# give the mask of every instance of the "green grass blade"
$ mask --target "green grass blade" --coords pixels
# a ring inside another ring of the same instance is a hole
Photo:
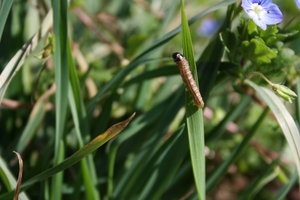
[[[204,133],[203,110],[198,108],[193,104],[191,104],[192,98],[186,90],[186,120],[189,142],[190,152],[195,183],[199,200],[205,200],[205,158],[204,147],[205,149],[204,142]],[[182,25],[183,47],[183,53],[190,65],[191,70],[196,83],[198,79],[196,65],[194,59],[194,54],[190,32],[188,22],[185,14],[184,5],[184,1],[182,0],[181,3],[181,21]]]
[[[298,174],[296,169],[289,180],[291,180],[279,190],[277,194],[275,199],[273,200],[282,200],[286,199],[286,196],[288,193],[296,183],[298,179]]]
[[[61,199],[62,193],[62,187],[63,177],[63,173],[62,171],[54,175],[51,184],[51,189],[52,193],[51,194],[50,199],[54,200],[57,199]],[[56,162],[62,162],[64,158],[65,154],[65,150],[64,146],[63,141],[60,141],[60,144],[58,148],[58,152],[56,152]]]
[[[198,67],[200,91],[201,91],[204,102],[208,99],[210,93],[214,85],[221,62],[224,52],[224,47],[220,39],[219,34],[226,29],[230,28],[231,24],[232,20],[233,22],[232,15],[233,11],[234,13],[234,5],[229,5],[231,6],[228,6],[226,19],[224,21],[222,26],[212,39],[211,41],[205,49],[201,56],[197,62],[197,67]]]
[[[178,9],[178,6],[180,2],[179,0],[175,1],[173,1],[168,3],[168,11],[164,17],[162,23],[161,27],[155,32],[153,32],[152,37],[155,42],[156,39],[155,35],[156,36],[166,32],[167,28],[168,28],[170,23],[173,19]],[[138,110],[143,110],[143,109],[147,104],[148,106],[149,94],[149,90],[151,90],[152,81],[143,80],[139,86],[139,91],[137,92],[138,94],[136,98],[135,108]],[[157,67],[157,63],[153,62],[152,62],[145,66],[144,72],[148,72],[153,69]],[[163,52],[163,49],[157,49],[152,55],[155,57],[161,57]]]
[[[1,103],[4,97],[6,91],[11,81],[19,69],[20,69],[24,62],[27,57],[28,57],[29,53],[33,51],[37,45],[40,37],[44,37],[50,28],[52,24],[52,12],[49,12],[45,18],[41,26],[40,31],[35,34],[29,41],[24,44],[22,48],[18,51],[8,63],[5,67],[0,76],[0,103]]]
[[[28,122],[26,125],[25,129],[22,134],[20,138],[16,147],[17,152],[22,153],[27,145],[28,145],[38,127],[41,123],[43,119],[45,113],[44,106],[44,102],[37,102],[30,115],[30,117]]]
[[[157,149],[162,139],[162,134],[160,133],[165,133],[167,131],[170,124],[174,119],[179,110],[182,106],[183,95],[183,91],[177,91],[175,98],[173,94],[173,96],[165,101],[160,110],[158,111],[160,115],[158,119],[152,124],[147,123],[147,120],[142,120],[142,122],[145,121],[146,129],[143,131],[139,131],[144,135],[146,131],[151,135],[147,142],[142,144],[142,147],[139,143],[136,145],[140,146],[137,157],[132,164],[132,167],[122,177],[116,186],[114,192],[114,197],[118,199],[129,199],[134,198],[134,194],[138,193],[138,191],[142,185],[139,183],[142,175],[143,169],[148,166],[146,164],[155,152],[154,150]],[[149,133],[149,127],[152,127],[152,129]],[[155,115],[152,117],[156,117],[157,114],[152,113]],[[132,124],[133,129],[135,129],[134,125]]]
[[[133,114],[131,117],[126,120],[116,124],[112,126],[103,133],[98,136],[90,142],[81,148],[76,152],[72,155],[64,160],[63,162],[51,168],[46,170],[39,174],[33,177],[22,184],[21,188],[25,188],[35,183],[45,179],[54,175],[70,167],[78,162],[83,158],[89,154],[96,150],[101,146],[114,137],[124,130],[133,118],[134,116]]]
[[[1,1],[0,4],[1,8],[0,6],[0,42],[2,37],[2,36],[6,21],[11,8],[13,3],[13,0],[3,0],[5,1]]]
[[[56,111],[56,127],[55,150],[55,154],[54,159],[56,164],[58,162],[57,158],[58,156],[59,148],[62,137],[65,122],[67,106],[68,84],[68,70],[67,47],[67,33],[68,35],[67,26],[67,2],[63,1],[54,0],[52,1],[53,9],[53,15],[55,42],[55,50],[54,54],[55,72],[56,93],[55,97]]]
[[[71,47],[68,41],[68,50],[67,52],[68,56],[70,85],[69,90],[69,103],[74,122],[77,135],[77,139],[80,147],[83,147],[82,133],[88,134],[88,129],[86,125],[86,113],[81,93],[81,89],[73,60],[71,53]],[[99,199],[99,195],[97,190],[95,186],[96,180],[96,175],[92,174],[93,170],[90,170],[88,164],[88,160],[84,158],[80,161],[81,163],[81,168],[85,187],[86,197],[87,200],[95,200]],[[90,163],[93,165],[95,163]],[[90,166],[93,167],[95,166]],[[94,177],[94,182],[93,180]]]
[[[107,191],[107,195],[108,199],[112,199],[113,195],[114,186],[113,182],[114,172],[114,168],[116,159],[116,155],[119,147],[121,145],[117,144],[115,144],[111,146],[113,147],[111,149],[110,147],[109,155],[108,166],[108,170]]]
[[[182,162],[188,150],[187,140],[186,135],[183,128],[180,128],[174,135],[161,145],[157,144],[156,143],[156,147],[149,149],[153,152],[146,151],[146,153],[143,152],[138,154],[141,162],[136,162],[137,166],[131,173],[131,177],[134,176],[138,179],[128,179],[127,184],[133,183],[129,189],[129,193],[125,196],[116,196],[115,199],[133,199],[134,197],[137,199],[160,199],[160,197],[172,179],[176,172],[179,166]]]
[[[281,188],[276,196],[276,200],[282,200],[286,199],[286,196],[288,193],[293,187],[297,182],[298,178],[299,180],[299,174],[298,176],[297,170],[295,170],[292,175],[289,182]],[[295,102],[296,106],[296,118],[299,125],[300,119],[300,80],[298,80],[296,85],[296,89],[297,97]]]
[[[299,124],[300,122],[300,80],[297,81],[296,90],[297,95],[296,104],[296,118]]]
[[[179,73],[178,69],[176,65],[172,65],[170,66],[166,66],[153,69],[146,72],[144,72],[134,77],[127,81],[122,85],[125,87],[127,87],[133,84],[138,84],[143,81],[146,80],[160,77],[164,76],[163,77],[175,75],[178,75]]]
[[[54,163],[55,165],[61,162],[63,158],[60,156],[62,151],[63,145],[62,139],[64,131],[67,111],[68,101],[68,85],[69,81],[68,66],[67,47],[68,37],[68,25],[67,21],[68,9],[68,2],[66,1],[52,0],[53,14],[53,22],[55,42],[54,60],[55,70],[55,82],[56,86],[55,105],[56,111],[55,120],[56,128],[55,126],[54,157]],[[62,173],[58,173],[60,174],[55,175],[51,184],[51,200],[60,200],[62,193]]]
[[[175,109],[178,105],[178,100],[181,100],[181,91],[179,94],[170,96],[163,101],[159,104],[152,108],[151,110],[144,114],[139,116],[132,122],[132,126],[125,131],[122,135],[116,139],[116,142],[120,144],[124,142],[135,135],[136,134],[141,132],[148,124],[152,124],[153,123],[159,119],[161,121],[163,115],[168,112],[171,114],[170,110],[177,110]],[[167,118],[170,118],[170,114],[169,117]],[[164,124],[161,122],[160,122],[160,123]]]
[[[149,125],[155,124],[156,125],[158,121],[164,121],[161,123],[166,124],[165,120],[163,118],[164,113],[169,113],[167,117],[170,118],[170,113],[168,109],[168,105],[171,104],[170,108],[174,110],[176,106],[173,106],[174,97],[173,95],[158,104],[149,111],[145,113],[140,115],[132,122],[131,126],[127,129],[112,143],[111,148],[112,149],[118,148],[118,146],[133,137],[137,137],[138,134],[143,133],[148,129]],[[125,193],[128,187],[130,187],[132,180],[138,172],[138,165],[142,165],[149,156],[146,155],[144,160],[140,162],[135,162],[130,169],[126,171],[121,178],[117,181],[115,181],[113,193],[114,198],[123,198],[123,194]],[[110,163],[109,170],[112,170],[113,167],[112,164],[114,161],[112,160],[114,156],[112,150],[110,157]],[[140,157],[141,152],[139,152]],[[130,191],[131,188],[128,189]],[[176,102],[176,96],[175,99]]]
[[[174,135],[164,144],[160,148],[153,157],[147,169],[151,173],[143,173],[144,175],[147,174],[149,177],[148,181],[145,185],[139,199],[151,199],[155,200],[157,199],[161,199],[161,195],[164,193],[167,187],[171,182],[176,174],[186,155],[188,151],[188,144],[184,128],[180,128],[178,132],[174,133]]]
[[[263,168],[264,170],[260,175],[259,174],[255,180],[250,183],[246,190],[243,191],[243,192],[238,199],[239,200],[244,200],[255,199],[255,195],[267,184],[273,180],[277,177],[279,172],[276,169],[277,165],[278,167],[279,160],[276,160],[267,166]]]
[[[300,137],[298,128],[294,120],[282,102],[281,99],[270,90],[266,88],[262,87],[259,86],[252,82],[248,80],[245,80],[246,84],[247,84],[253,88],[254,88],[261,98],[270,108],[274,114],[280,126],[289,146],[293,157],[297,167],[298,175],[299,177],[300,173]]]
[[[247,96],[242,98],[238,105],[233,108],[227,112],[226,116],[223,118],[221,122],[205,135],[207,135],[206,139],[206,143],[208,143],[216,140],[217,139],[224,133],[226,125],[230,122],[234,121],[237,118],[243,113],[245,112],[251,101],[251,98]]]
[[[239,157],[244,151],[247,147],[251,139],[254,135],[261,124],[268,113],[270,109],[265,109],[259,117],[255,123],[249,131],[244,137],[241,143],[236,147],[232,153],[229,158],[228,158],[215,170],[214,171],[212,175],[208,177],[206,191],[208,192],[212,190],[226,173],[231,164],[233,164]]]
[[[8,168],[7,165],[1,156],[0,157],[0,175],[2,182],[8,191],[13,191],[15,188],[17,184],[17,182],[15,178]],[[29,199],[25,193],[23,192],[21,192],[19,196],[19,199],[22,200],[27,200]]]

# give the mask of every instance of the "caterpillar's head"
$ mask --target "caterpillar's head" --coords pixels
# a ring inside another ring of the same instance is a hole
[[[181,54],[177,52],[176,52],[172,54],[172,57],[175,62],[181,61],[182,60],[184,56]]]

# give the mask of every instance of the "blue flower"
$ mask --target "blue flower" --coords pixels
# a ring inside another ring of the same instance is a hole
[[[300,9],[300,0],[295,0],[296,3],[298,8]]]
[[[215,33],[216,33],[221,24],[215,20],[210,18],[207,18],[203,20],[200,26],[197,30],[197,33],[202,36],[207,37],[211,36]]]
[[[273,1],[270,0],[242,0],[242,6],[250,18],[254,21],[256,25],[260,27],[264,30],[266,30],[267,26],[267,25],[271,25],[280,23],[282,21],[283,17],[282,13],[277,5],[271,2]]]

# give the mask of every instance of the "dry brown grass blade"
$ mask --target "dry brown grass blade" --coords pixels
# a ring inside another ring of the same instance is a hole
[[[18,153],[19,152],[13,151],[17,156],[19,163],[19,171],[17,183],[14,196],[13,200],[18,200],[19,195],[20,191],[20,186],[22,181],[23,171],[23,161],[20,154]]]

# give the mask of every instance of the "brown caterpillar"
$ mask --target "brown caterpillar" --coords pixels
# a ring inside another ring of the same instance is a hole
[[[196,105],[198,108],[202,108],[204,107],[204,103],[202,99],[202,97],[194,79],[191,72],[188,61],[187,61],[183,55],[177,52],[176,52],[172,54],[172,56],[174,61],[178,66],[182,79],[186,86],[189,92],[192,96]]]

